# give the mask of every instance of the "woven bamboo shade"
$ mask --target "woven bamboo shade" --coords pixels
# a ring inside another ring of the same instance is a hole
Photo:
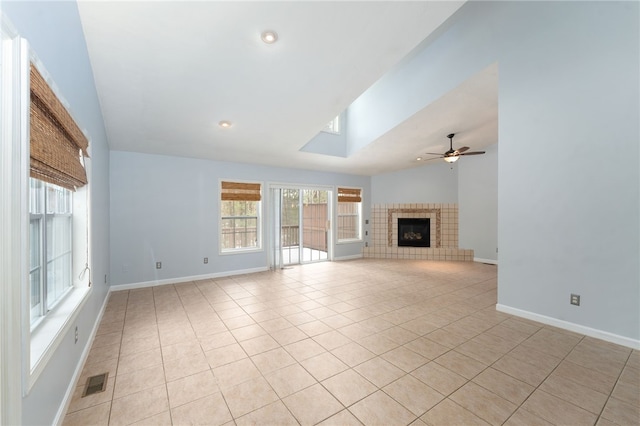
[[[71,116],[35,67],[31,64],[30,77],[31,90],[30,95],[30,175],[35,178],[58,185],[73,191],[87,183],[86,171],[81,161],[81,156],[87,156],[88,141]]]
[[[361,189],[343,188],[338,188],[338,202],[362,202],[361,194]]]
[[[221,200],[226,201],[261,201],[261,184],[257,183],[245,183],[222,181]]]

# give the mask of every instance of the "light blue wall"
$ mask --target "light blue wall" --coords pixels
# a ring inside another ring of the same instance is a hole
[[[340,133],[336,134],[325,132],[321,132],[309,141],[304,147],[300,149],[301,151],[314,153],[333,156],[343,157],[347,157],[347,113],[343,113],[339,115]]]
[[[639,98],[639,26],[637,2],[468,2],[447,22],[441,34],[357,100],[349,112],[360,117],[350,119],[349,135],[350,150],[367,144],[397,123],[493,62],[499,63],[499,134],[498,233],[500,261],[498,299],[500,305],[638,341],[640,337],[640,260]],[[570,292],[582,295],[582,305],[578,308],[569,304]],[[373,178],[374,200],[379,195]]]
[[[465,22],[467,28],[457,24],[459,16],[472,16],[474,7],[485,8],[481,5],[469,5],[468,3],[463,6],[431,36],[422,43],[400,64],[386,74],[349,106],[348,111],[347,154],[351,154],[372,142],[447,93],[472,76],[495,62],[495,56],[490,45],[486,46],[486,37],[492,37],[494,31],[493,24],[482,19]],[[500,20],[499,15],[490,20]],[[460,43],[461,36],[465,38],[464,42]],[[470,39],[467,34],[473,35]]]
[[[502,46],[500,54],[499,191],[499,303],[512,307],[633,339],[640,340],[640,243],[639,85],[640,65],[639,2],[556,2],[503,5],[504,17],[509,26],[501,30],[500,37],[518,44]],[[569,304],[570,292],[582,295],[580,308]]]
[[[373,204],[410,203],[458,203],[458,166],[439,161],[437,163],[405,170],[372,176],[371,180],[372,192],[371,198]]]
[[[14,25],[21,36],[27,39],[32,49],[50,74],[70,106],[71,111],[81,128],[86,129],[90,139],[91,173],[88,177],[91,184],[91,230],[93,245],[92,262],[93,290],[89,299],[78,317],[79,341],[75,345],[73,333],[68,333],[34,386],[23,401],[23,425],[45,425],[53,422],[80,359],[108,290],[108,283],[104,284],[104,275],[109,272],[109,158],[107,141],[81,25],[76,4],[72,2],[10,2],[3,2],[3,11]]]
[[[372,204],[411,203],[457,203],[459,207],[459,248],[473,249],[476,258],[488,260],[497,260],[496,251],[498,238],[497,234],[498,218],[498,163],[498,145],[494,144],[486,148],[486,155],[465,157],[453,165],[441,161],[425,166],[379,175],[372,177]]]
[[[498,261],[497,247],[498,239],[498,145],[494,144],[482,149],[486,152],[484,155],[464,157],[457,162],[458,170],[459,240],[459,248],[474,249],[474,257],[478,259]]]
[[[355,102],[349,112],[349,153],[365,145],[492,62],[500,63],[498,225],[500,255],[499,304],[640,340],[640,248],[639,106],[638,101],[639,48],[638,3],[632,2],[467,2],[439,35]],[[94,293],[80,316],[81,322],[92,326],[107,289],[99,278],[109,271],[109,240],[111,236],[111,281],[118,284],[265,266],[267,256],[217,256],[217,178],[360,186],[365,187],[365,208],[374,203],[403,202],[399,192],[410,186],[403,178],[425,177],[431,183],[436,172],[427,168],[371,178],[373,193],[369,200],[368,178],[114,152],[109,165],[108,149],[76,7],[72,2],[3,2],[3,8],[20,33],[27,38],[65,96],[81,126],[89,130],[92,148],[92,216]],[[88,337],[83,333],[77,346],[68,335],[24,403],[24,424],[51,424]],[[466,189],[464,171],[460,171],[460,183],[445,181],[426,190],[424,185],[416,185],[425,197],[451,197],[449,186]],[[162,277],[148,264],[151,254],[163,256]],[[568,305],[568,293],[582,294],[582,307]],[[205,250],[213,250],[208,270],[199,261]],[[338,246],[338,256],[358,251],[360,247]],[[137,234],[127,234],[136,223],[145,229]],[[133,266],[126,274],[121,271],[125,261]],[[107,171],[111,170],[111,206]],[[126,260],[121,250],[133,256]]]
[[[267,251],[230,255],[220,255],[218,230],[219,212],[219,180],[232,179],[262,182],[265,188],[268,183],[282,183],[360,187],[364,190],[363,204],[364,218],[369,216],[370,177],[328,173],[243,164],[114,151],[111,155],[111,251],[113,285],[128,284],[213,274],[230,273],[268,266]],[[335,247],[335,258],[360,255],[363,242],[349,244],[340,244]],[[155,269],[155,261],[162,261],[162,270]],[[208,265],[203,263],[204,256],[209,258]]]

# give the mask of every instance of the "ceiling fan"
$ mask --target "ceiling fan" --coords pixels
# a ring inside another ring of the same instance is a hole
[[[442,158],[449,163],[453,163],[457,161],[460,156],[469,155],[476,155],[485,154],[485,151],[477,151],[467,152],[470,148],[465,146],[460,148],[456,150],[453,150],[452,145],[452,141],[455,134],[452,133],[447,136],[450,140],[450,149],[443,154],[435,153],[425,153],[431,155],[438,155],[438,158],[432,158],[425,161],[427,161]]]

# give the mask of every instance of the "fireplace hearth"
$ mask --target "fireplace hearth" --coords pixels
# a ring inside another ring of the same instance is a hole
[[[430,247],[430,218],[398,218],[398,246],[413,247]]]

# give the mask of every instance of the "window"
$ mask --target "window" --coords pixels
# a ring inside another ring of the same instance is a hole
[[[261,207],[261,184],[223,181],[221,185],[221,252],[227,252],[257,249],[261,249],[261,217],[260,213]]]
[[[30,201],[29,205],[30,213],[29,235],[30,243],[30,267],[29,271],[30,293],[30,317],[32,326],[37,324],[73,286],[72,267],[72,193],[67,189],[35,179],[30,178]]]
[[[361,190],[349,188],[338,188],[337,223],[338,242],[354,240],[361,240]]]
[[[90,250],[88,222],[89,194],[87,174],[89,144],[88,139],[52,88],[48,74],[39,72],[40,66],[32,63],[30,69],[30,101],[28,105],[29,165],[30,178],[26,183],[29,217],[25,226],[28,230],[29,256],[25,261],[29,267],[29,274],[24,280],[26,296],[23,300],[23,313],[31,319],[25,326],[23,334],[28,352],[22,354],[24,373],[29,388],[33,385],[75,322],[90,293],[91,271],[89,266]]]
[[[329,133],[340,135],[340,116],[338,115],[326,125],[325,126],[322,131]]]
[[[72,269],[72,242],[73,238],[72,209],[72,192],[88,183],[83,160],[87,156],[88,140],[37,68],[32,64],[30,68],[30,138],[29,225],[29,275],[30,295],[29,300],[30,316],[32,328],[54,307],[73,286]]]

